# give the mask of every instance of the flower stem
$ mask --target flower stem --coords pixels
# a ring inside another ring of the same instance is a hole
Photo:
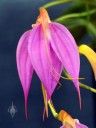
[[[54,6],[68,2],[71,2],[73,0],[59,0],[61,1],[57,1],[49,2],[43,6],[42,7],[46,8]]]
[[[79,81],[79,86],[84,88],[92,92],[96,93],[96,89],[95,89],[84,84],[80,82]]]
[[[92,5],[96,5],[96,3],[94,1],[90,1],[82,0],[84,1],[71,0],[57,0],[59,1],[55,1],[49,2],[43,6],[41,7],[47,8],[58,5],[63,4],[69,2],[73,2],[71,3],[75,2],[73,3],[79,3],[80,5],[80,3]]]
[[[96,89],[93,88],[88,86],[89,85],[82,84],[84,83],[79,82],[79,86],[90,91],[94,93],[96,93]],[[63,69],[63,74],[64,74],[69,78],[70,78],[69,74]]]
[[[49,99],[48,104],[52,113],[55,118],[59,117],[58,116],[58,114],[54,108],[50,100]]]

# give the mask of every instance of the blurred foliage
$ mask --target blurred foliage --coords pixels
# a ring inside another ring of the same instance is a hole
[[[51,7],[61,5],[59,4],[71,3],[70,7],[66,10],[64,8],[64,12],[58,17],[53,21],[55,21],[60,23],[66,26],[71,32],[76,40],[78,45],[85,35],[88,35],[90,37],[91,41],[92,42],[85,42],[86,44],[88,43],[88,45],[96,51],[96,0],[57,0],[50,2],[43,6],[45,8],[49,8]]]

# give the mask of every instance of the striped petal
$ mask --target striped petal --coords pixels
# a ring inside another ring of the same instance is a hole
[[[17,67],[19,76],[20,78],[21,83],[23,88],[25,100],[25,105],[26,119],[28,115],[27,114],[27,102],[29,90],[32,76],[33,74],[33,69],[30,58],[29,59],[28,51],[27,47],[28,49],[28,41],[29,35],[31,31],[28,31],[24,33],[20,39],[18,43],[16,54]]]
[[[92,67],[94,74],[96,80],[96,54],[91,48],[86,45],[82,44],[84,45],[79,46],[79,52],[85,56],[89,61]]]
[[[43,82],[44,88],[45,88],[48,95],[48,98],[51,98],[51,96],[55,88],[60,77],[54,73],[54,70],[53,70],[48,58],[48,54],[51,56],[50,57],[52,64],[58,73],[61,74],[62,70],[62,65],[61,63],[55,54],[52,48],[51,49],[51,45],[50,42],[47,42],[48,53],[47,55],[47,52],[46,47],[43,30],[42,25],[40,24],[33,28],[30,34],[29,41],[28,49],[29,55],[31,59],[32,64],[37,74],[41,81],[42,84]],[[54,76],[52,75],[53,73],[54,75]]]
[[[62,25],[58,23],[50,23],[49,28],[51,35],[50,33],[49,40],[51,41],[51,45],[55,53],[59,59],[62,63],[64,67],[72,79],[73,78],[77,78],[79,77],[80,63],[78,48],[74,39],[70,32],[69,32],[67,28]],[[78,92],[79,98],[80,103],[81,103],[80,92],[79,87],[79,83],[77,79],[73,80],[73,81]]]

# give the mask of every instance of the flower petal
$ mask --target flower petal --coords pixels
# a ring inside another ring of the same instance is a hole
[[[88,127],[80,123],[76,123],[78,122],[74,123],[76,124],[76,128],[88,128]],[[65,124],[60,127],[61,128],[67,128],[67,126]],[[68,127],[73,128],[72,126],[68,126]]]
[[[31,60],[33,66],[35,70],[41,81],[42,84],[43,82],[44,88],[45,88],[49,98],[51,98],[51,96],[57,84],[57,80],[58,81],[60,77],[55,74],[50,63],[48,59],[48,55],[47,54],[45,41],[42,25],[40,24],[38,25],[32,29],[31,33],[30,34],[29,41],[28,50]],[[49,55],[50,53],[50,58],[54,67],[59,74],[61,74],[62,70],[62,65],[61,63],[55,54],[52,48],[51,47],[50,42],[47,42],[48,49]],[[54,75],[56,79],[55,81],[54,77],[51,75],[54,74]]]
[[[80,121],[75,121],[76,127],[77,128],[88,128],[88,127],[80,123],[78,122]],[[76,119],[75,118],[75,120],[76,120]]]
[[[45,107],[44,108],[43,116],[43,120],[44,122],[45,111],[46,113],[47,118],[48,116],[48,108],[47,95],[45,88],[44,90],[44,85],[42,83],[41,87],[42,85],[42,90],[44,102]]]
[[[28,31],[24,33],[20,39],[18,43],[17,49],[16,51],[16,55],[17,67],[21,83],[23,88],[25,100],[25,105],[26,119],[27,117],[27,102],[29,90],[31,82],[31,80],[33,73],[33,69],[30,58],[29,59],[28,51],[27,46],[28,48],[28,41],[29,35],[31,31]]]
[[[63,124],[60,128],[66,128]]]
[[[96,54],[91,48],[86,45],[82,44],[84,45],[79,46],[79,52],[85,56],[89,61],[92,67],[94,74],[96,80]]]
[[[58,23],[50,23],[50,28],[49,28],[51,35],[50,33],[49,40],[51,41],[51,45],[56,54],[62,63],[64,67],[70,76],[70,77],[74,78],[78,78],[79,77],[80,63],[78,48],[74,39],[70,32],[69,32],[67,28],[62,25]],[[80,103],[81,103],[80,92],[79,88],[79,84],[78,80],[73,80],[73,81],[78,92],[79,96]]]

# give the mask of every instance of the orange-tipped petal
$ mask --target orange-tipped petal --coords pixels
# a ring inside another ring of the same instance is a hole
[[[85,56],[89,61],[92,67],[94,74],[96,80],[96,54],[89,46],[82,44],[84,45],[79,46],[79,52]]]

